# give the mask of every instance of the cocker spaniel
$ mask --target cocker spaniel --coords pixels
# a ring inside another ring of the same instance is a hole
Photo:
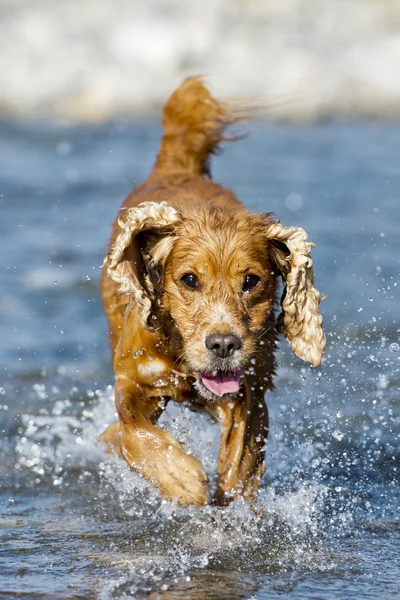
[[[161,495],[182,505],[205,505],[209,496],[207,477],[199,461],[168,433],[157,426],[157,420],[169,401],[192,402],[208,411],[221,425],[217,489],[212,502],[223,505],[239,495],[249,500],[254,499],[265,469],[265,444],[268,431],[268,414],[264,399],[266,391],[272,390],[275,370],[274,351],[278,331],[282,332],[296,355],[317,367],[326,343],[319,311],[320,294],[313,284],[312,244],[302,228],[283,226],[269,215],[249,213],[232,192],[211,180],[209,160],[224,139],[226,128],[238,119],[229,110],[229,105],[214,99],[199,78],[188,78],[169,98],[163,110],[163,135],[158,155],[150,176],[126,198],[114,227],[109,251],[105,259],[101,283],[104,306],[107,317],[116,378],[115,397],[118,420],[105,431],[101,438],[125,459],[130,467],[158,488]],[[281,314],[276,319],[275,306],[279,276],[284,282]]]

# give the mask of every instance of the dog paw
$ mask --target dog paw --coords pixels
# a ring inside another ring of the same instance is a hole
[[[167,500],[174,501],[181,505],[202,505],[208,502],[208,492],[207,477],[199,461],[193,456],[187,453],[181,445],[168,433],[150,425],[147,429],[133,430],[122,427],[121,444],[121,454],[131,468],[158,488],[162,497]]]
[[[208,482],[207,477],[199,461],[193,456],[187,453],[178,445],[169,445],[162,453],[158,461],[157,470],[157,484],[164,499],[172,500],[183,506],[188,505],[203,505],[207,503],[208,499]]]

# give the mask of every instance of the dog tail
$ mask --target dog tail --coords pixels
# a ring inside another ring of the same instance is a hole
[[[200,77],[189,77],[173,93],[167,101],[163,110],[163,126],[164,132],[156,162],[153,172],[160,174],[170,174],[178,172],[190,174],[199,174],[210,176],[209,160],[212,154],[216,153],[221,143],[235,138],[228,138],[224,135],[227,127],[243,118],[239,115],[229,110],[228,105],[213,98],[204,84]]]

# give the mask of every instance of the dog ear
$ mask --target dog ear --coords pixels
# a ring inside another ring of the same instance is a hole
[[[310,256],[310,251],[315,245],[307,239],[307,234],[302,228],[296,227],[287,228],[278,223],[271,223],[267,229],[267,237],[271,242],[273,258],[278,267],[283,279],[285,287],[281,301],[282,311],[278,319],[278,330],[284,334],[295,354],[300,358],[311,363],[315,366],[319,366],[326,341],[322,326],[322,318],[319,311],[320,293],[314,286],[313,262]]]
[[[119,285],[119,293],[131,295],[139,308],[141,321],[146,330],[154,331],[157,327],[156,311],[154,307],[155,295],[155,289],[160,285],[160,267],[166,259],[172,248],[174,227],[180,223],[182,218],[179,212],[165,202],[143,202],[136,207],[127,209],[118,221],[120,232],[105,259],[103,265],[107,270],[108,275]]]

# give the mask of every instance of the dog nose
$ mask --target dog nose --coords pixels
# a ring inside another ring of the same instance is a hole
[[[232,334],[213,334],[206,337],[205,343],[206,347],[216,355],[221,358],[225,358],[232,355],[235,350],[239,350],[242,346],[242,343],[240,338]]]

